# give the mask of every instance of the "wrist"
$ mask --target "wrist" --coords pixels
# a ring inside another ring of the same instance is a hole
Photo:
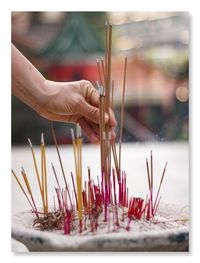
[[[45,79],[44,80],[40,88],[40,93],[38,97],[38,102],[39,104],[38,111],[37,111],[39,115],[42,115],[42,113],[48,111],[48,110],[51,111],[51,105],[52,101],[55,101],[55,98],[59,92],[60,89],[58,83],[56,82]]]

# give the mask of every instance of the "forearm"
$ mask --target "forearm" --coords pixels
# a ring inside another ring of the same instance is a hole
[[[45,100],[44,102],[45,96],[44,96],[47,92],[46,88],[45,87],[45,79],[42,75],[24,56],[16,49],[14,45],[12,45],[12,93],[26,104],[35,110],[39,113],[42,106],[45,102]]]

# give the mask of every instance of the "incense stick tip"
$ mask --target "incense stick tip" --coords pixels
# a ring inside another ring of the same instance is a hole
[[[81,128],[79,124],[77,124],[76,127],[77,138],[81,138],[81,134],[82,136],[81,132]]]
[[[41,144],[44,144],[44,133],[41,133]]]
[[[100,87],[99,82],[97,79],[96,84],[99,90],[99,85]]]
[[[71,131],[72,140],[75,140],[74,129],[72,128],[70,129]]]
[[[33,147],[32,143],[30,139],[31,138],[28,138],[28,142],[31,148]]]

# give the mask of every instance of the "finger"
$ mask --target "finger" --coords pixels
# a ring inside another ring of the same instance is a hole
[[[85,101],[84,100],[80,106],[79,112],[78,113],[83,115],[86,118],[97,124],[99,123],[100,113],[99,108],[92,106]],[[109,119],[108,114],[105,114],[105,119],[106,123],[107,123]]]
[[[86,119],[86,120],[90,125],[97,136],[99,138],[100,138],[99,131],[100,133],[99,129],[99,125],[93,123],[89,120]],[[116,136],[115,132],[113,128],[112,128],[110,129],[109,130],[110,134],[111,132],[111,141],[114,141],[116,137]]]
[[[99,95],[97,91],[94,87],[91,82],[84,80],[82,82],[81,80],[80,87],[81,85],[81,90],[86,101],[93,106],[98,107],[99,105]]]
[[[84,120],[88,122],[97,136],[99,139],[99,125],[94,123],[88,119],[83,118],[86,119]]]
[[[116,128],[117,124],[113,110],[110,108],[109,111],[109,125],[114,128],[115,126]]]
[[[111,129],[111,139],[114,143],[116,136],[114,129]]]
[[[99,140],[98,136],[96,134],[93,130],[90,124],[83,118],[82,118],[80,119],[79,119],[77,123],[78,123],[87,137],[93,142],[98,142]]]
[[[44,112],[39,113],[40,116],[46,119],[53,121],[62,122],[77,123],[77,122],[81,117],[82,119],[82,115],[77,114],[75,115],[68,115],[58,114],[47,111],[42,111]]]
[[[89,99],[90,104],[96,107],[99,107],[99,94],[96,89],[93,88],[89,96],[90,96]]]

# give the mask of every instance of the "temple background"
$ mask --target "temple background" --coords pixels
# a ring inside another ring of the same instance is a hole
[[[33,63],[46,78],[57,81],[71,81],[83,79],[89,79],[94,85],[98,77],[96,63],[96,59],[104,56],[104,25],[107,18],[113,25],[113,66],[112,76],[115,81],[114,108],[117,120],[119,121],[121,100],[124,56],[128,57],[127,81],[125,99],[125,111],[124,142],[157,141],[188,141],[189,103],[189,14],[184,12],[132,12],[124,13],[84,12],[12,12],[12,41],[21,52]],[[39,117],[36,113],[14,97],[12,97],[12,145],[27,144],[27,137],[31,138],[34,144],[38,144],[40,140],[40,133],[44,131],[46,143],[51,144],[52,140],[49,130],[49,121]],[[55,123],[59,144],[71,143],[69,128],[74,124],[67,124]],[[119,134],[118,127],[115,132]]]

